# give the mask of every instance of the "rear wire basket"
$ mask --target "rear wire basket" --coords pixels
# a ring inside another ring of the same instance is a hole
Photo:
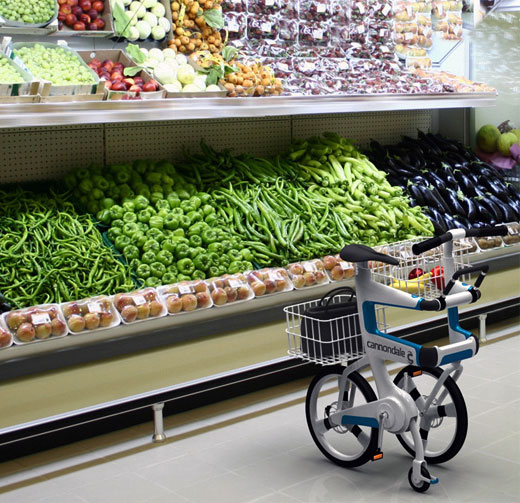
[[[430,300],[434,299],[440,296],[445,285],[445,280],[443,270],[443,262],[444,256],[442,247],[438,247],[418,256],[414,255],[411,247],[422,239],[404,241],[388,245],[377,247],[376,250],[399,259],[400,264],[395,266],[378,262],[369,262],[373,280],[414,295]],[[453,254],[455,265],[455,271],[465,267],[469,266],[469,253],[472,246],[466,241],[454,241]],[[458,281],[468,281],[469,277],[463,276]]]
[[[362,357],[365,353],[360,329],[359,317],[357,313],[329,320],[321,320],[305,314],[309,309],[318,306],[321,299],[317,299],[286,307],[285,308],[287,326],[286,331],[288,338],[289,354],[307,361],[325,365],[336,364],[340,363],[344,364]],[[379,307],[375,309],[378,328],[382,333],[388,329],[385,318],[385,307]],[[337,295],[332,300],[331,304],[345,302],[350,299],[350,295]]]

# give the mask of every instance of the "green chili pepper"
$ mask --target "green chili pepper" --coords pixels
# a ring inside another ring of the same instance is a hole
[[[249,249],[245,248],[243,248],[240,252],[242,257],[245,261],[252,262],[254,259],[254,257],[252,253]]]

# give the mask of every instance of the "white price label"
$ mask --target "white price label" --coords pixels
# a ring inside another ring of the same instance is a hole
[[[262,32],[266,33],[271,32],[272,25],[270,24],[272,23],[263,23],[262,22],[261,27]]]
[[[270,279],[274,281],[281,280],[283,279],[283,278],[281,274],[277,271],[272,271],[268,273],[269,280]]]
[[[227,29],[231,32],[238,32],[239,30],[239,26],[237,22],[233,20],[234,21],[229,21]]]
[[[385,17],[391,11],[391,7],[388,3],[383,7],[382,12],[382,13]]]
[[[188,294],[193,293],[194,289],[194,287],[189,285],[179,285],[179,293],[182,294]]]
[[[381,49],[381,52],[386,53],[390,52],[390,50],[387,46],[383,45],[382,45],[380,49]]]
[[[279,63],[278,65],[278,69],[283,72],[289,72],[289,66],[285,63]]]
[[[346,270],[350,270],[352,267],[349,263],[344,261],[340,261],[339,264],[342,270],[344,271]]]
[[[244,47],[244,43],[242,41],[236,40],[238,41],[234,41],[233,44],[235,47],[240,48]]]
[[[405,40],[408,41],[412,39],[413,39],[414,35],[414,34],[410,32],[406,32],[405,35]]]
[[[369,71],[371,70],[371,66],[367,61],[365,64],[364,62],[364,67],[365,71]]]
[[[144,296],[140,295],[133,295],[132,298],[134,302],[135,305],[142,305],[147,303],[147,302]]]
[[[366,10],[365,7],[362,2],[357,2],[356,5],[360,13],[360,14],[364,14]]]
[[[99,313],[103,312],[103,309],[100,303],[98,302],[89,302],[87,306],[89,313]]]
[[[275,0],[265,0],[265,5],[268,6],[274,6],[275,2]]]
[[[386,30],[384,29],[380,29],[379,34],[380,37],[385,37],[386,35]]]
[[[51,323],[51,321],[50,317],[48,313],[37,313],[39,314],[35,314],[31,315],[31,320],[33,325],[37,325],[47,323]]]
[[[316,269],[315,265],[313,263],[307,262],[303,264],[303,267],[306,272],[314,272]]]
[[[301,69],[302,72],[314,71],[315,69],[315,64],[307,61],[306,61],[302,64]]]
[[[341,70],[348,70],[349,66],[347,61],[341,61],[340,63],[339,61],[338,68]]]
[[[312,33],[314,39],[319,40],[323,39],[323,30],[314,29]]]
[[[230,279],[229,278],[228,283],[231,288],[238,288],[244,285],[244,283],[239,280],[234,279]]]
[[[325,13],[326,11],[326,5],[322,3],[319,3],[317,6],[317,12],[320,13]]]
[[[365,26],[363,25],[358,25],[356,28],[358,34],[363,34],[365,31]]]

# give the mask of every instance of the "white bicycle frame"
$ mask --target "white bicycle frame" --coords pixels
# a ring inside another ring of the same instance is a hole
[[[462,371],[461,360],[472,357],[477,351],[477,342],[470,332],[463,330],[459,325],[457,306],[473,302],[472,287],[456,280],[450,294],[445,299],[448,310],[449,332],[450,345],[435,348],[437,356],[436,361],[431,361],[432,350],[428,349],[430,358],[427,365],[420,361],[424,348],[417,344],[381,332],[377,329],[375,306],[381,305],[419,310],[422,298],[376,282],[372,280],[368,262],[361,262],[356,265],[355,285],[363,344],[366,353],[364,357],[345,368],[339,383],[338,409],[330,415],[329,420],[332,425],[342,425],[352,429],[355,424],[379,428],[378,452],[382,445],[382,434],[384,430],[398,434],[410,430],[415,446],[415,458],[413,462],[413,478],[418,481],[422,480],[432,484],[438,481],[434,478],[429,480],[421,474],[421,467],[424,463],[424,453],[426,441],[422,440],[419,431],[418,416],[426,412],[448,376],[455,371],[454,379],[458,378]],[[421,410],[407,392],[397,387],[391,380],[385,365],[385,359],[418,366],[436,366],[449,364],[437,382],[428,398],[420,404]],[[350,393],[345,394],[348,375],[369,365],[371,366],[379,400],[352,408],[353,400]],[[442,244],[444,248],[443,268],[446,281],[455,274],[455,264],[453,256],[453,240]],[[449,231],[455,240],[465,238],[465,230],[458,229]],[[350,397],[346,403],[343,399],[344,395]],[[440,404],[444,396],[438,397]]]

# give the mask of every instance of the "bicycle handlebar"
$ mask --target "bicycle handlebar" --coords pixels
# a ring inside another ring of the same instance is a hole
[[[449,231],[436,237],[428,239],[422,242],[413,245],[412,250],[415,255],[419,255],[453,239],[453,234]],[[500,236],[504,236],[508,234],[507,226],[503,225],[501,226],[476,228],[465,230],[465,237],[471,237]]]

